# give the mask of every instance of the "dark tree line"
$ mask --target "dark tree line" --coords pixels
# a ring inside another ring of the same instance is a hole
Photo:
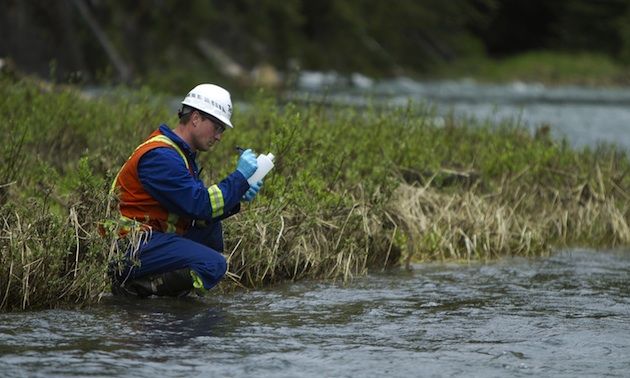
[[[48,76],[53,62],[57,76],[65,79],[79,71],[86,80],[109,76],[125,80],[141,76],[154,67],[182,67],[191,61],[204,59],[202,45],[207,42],[249,70],[264,61],[283,71],[295,67],[320,70],[358,71],[373,75],[388,75],[404,72],[430,72],[434,66],[473,56],[503,57],[531,50],[585,51],[605,54],[623,63],[630,63],[630,0],[390,0],[193,0],[184,2],[172,0],[120,1],[90,0],[23,1],[17,0],[0,0],[0,57],[10,57],[19,69]]]

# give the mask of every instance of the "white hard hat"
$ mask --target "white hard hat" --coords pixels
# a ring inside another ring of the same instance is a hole
[[[200,84],[191,90],[186,96],[182,102],[182,104],[194,108],[210,115],[216,118],[228,127],[233,128],[233,126],[230,120],[232,113],[232,104],[230,95],[228,91],[221,87],[213,84]]]

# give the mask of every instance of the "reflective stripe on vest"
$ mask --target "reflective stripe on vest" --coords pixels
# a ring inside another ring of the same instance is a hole
[[[100,233],[102,230],[102,235],[112,234],[125,235],[133,231],[139,232],[140,231],[148,231],[147,226],[133,219],[120,215],[119,220],[117,221],[111,220],[107,220],[100,222],[99,226],[101,227]]]
[[[164,135],[158,135],[149,139],[143,143],[138,146],[130,156],[128,160],[132,157],[135,152],[143,146],[150,143],[155,142],[161,142],[167,144],[175,149],[182,158],[183,159],[187,169],[190,171],[190,166],[188,161],[185,155],[178,145],[170,139]],[[110,189],[110,193],[114,193],[116,184],[119,175],[122,170],[122,167],[114,179]]]

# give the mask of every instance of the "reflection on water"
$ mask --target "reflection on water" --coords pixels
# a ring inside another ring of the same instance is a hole
[[[109,298],[95,308],[80,311],[62,310],[0,315],[0,369],[4,376],[250,376],[288,377],[355,376],[543,376],[564,377],[587,376],[627,376],[630,364],[630,252],[598,252],[573,250],[559,253],[547,259],[508,259],[489,264],[425,264],[415,266],[412,272],[393,272],[361,278],[346,286],[330,283],[297,283],[266,290],[244,292],[211,298],[178,300],[154,299],[139,301]]]

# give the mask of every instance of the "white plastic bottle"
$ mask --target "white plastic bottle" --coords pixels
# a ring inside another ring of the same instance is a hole
[[[267,173],[274,167],[273,161],[275,156],[271,153],[266,154],[260,154],[257,158],[257,169],[255,173],[247,180],[250,186],[264,178]]]

